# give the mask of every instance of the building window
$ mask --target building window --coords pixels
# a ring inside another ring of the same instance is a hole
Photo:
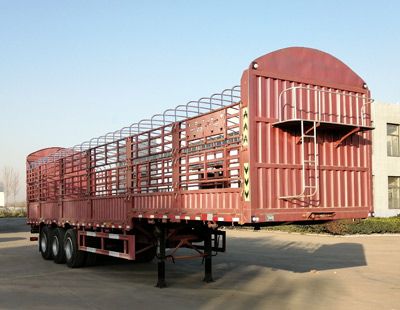
[[[399,143],[399,128],[400,126],[397,124],[387,124],[387,150],[388,156],[394,156],[398,157],[400,156]]]
[[[400,209],[400,177],[389,176],[388,179],[388,187],[389,205],[389,209]]]

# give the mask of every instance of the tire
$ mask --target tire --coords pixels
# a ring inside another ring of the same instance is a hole
[[[53,229],[47,226],[43,226],[40,231],[39,240],[39,250],[44,260],[51,260],[53,257],[51,249],[51,242],[53,233]]]
[[[78,249],[78,243],[76,230],[72,229],[68,229],[65,234],[63,244],[66,262],[67,266],[71,268],[77,268],[81,267],[85,264],[86,256],[87,253]]]
[[[60,264],[66,263],[65,254],[63,243],[65,235],[65,229],[61,228],[55,228],[54,231],[52,238],[51,247],[53,258],[55,263]]]

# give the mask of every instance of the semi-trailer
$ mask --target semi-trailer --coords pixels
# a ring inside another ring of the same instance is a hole
[[[301,47],[291,47],[272,52],[253,60],[242,74],[240,85],[160,113],[121,129],[92,139],[70,148],[52,147],[37,151],[27,156],[27,180],[28,222],[32,233],[39,233],[39,250],[44,259],[66,264],[73,268],[93,264],[98,254],[140,261],[158,260],[158,287],[165,287],[165,261],[199,257],[204,261],[206,282],[212,281],[212,255],[226,250],[226,234],[219,227],[229,225],[263,225],[290,222],[311,222],[353,218],[366,218],[372,209],[371,138],[372,125],[370,92],[365,81],[340,60],[322,51]],[[179,254],[179,248],[193,249],[193,255]]]

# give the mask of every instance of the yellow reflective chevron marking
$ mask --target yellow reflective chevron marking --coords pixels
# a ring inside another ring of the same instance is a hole
[[[250,202],[250,178],[249,163],[244,163],[244,193],[243,191],[244,196],[244,200],[248,202],[249,200]]]
[[[249,140],[249,123],[248,108],[246,107],[245,106],[242,110],[242,119],[243,123],[242,128],[242,145],[244,146],[248,146]]]

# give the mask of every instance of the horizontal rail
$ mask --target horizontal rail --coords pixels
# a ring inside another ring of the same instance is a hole
[[[294,86],[285,89],[280,92],[278,99],[278,118],[279,122],[290,120],[308,119],[303,117],[304,113],[308,114],[313,113],[312,121],[322,122],[327,120],[325,118],[333,117],[338,120],[333,123],[344,124],[348,124],[344,119],[348,118],[355,119],[355,123],[350,124],[363,127],[367,126],[368,115],[371,122],[371,117],[367,112],[367,108],[374,100],[368,97],[364,94],[352,93],[345,92],[341,90],[328,90],[307,86]],[[342,102],[346,102],[346,100],[356,100],[355,115],[352,115],[352,105],[348,104],[347,109],[340,107]],[[323,104],[328,100],[332,102],[336,102],[336,113],[332,115],[329,109],[333,107],[327,107]],[[307,110],[303,107],[306,102]],[[333,96],[327,98],[325,96]]]
[[[86,231],[78,230],[78,240],[79,250],[99,254],[131,260],[135,260],[135,235],[129,235],[117,234],[98,232]],[[124,243],[123,252],[112,251],[104,249],[104,243],[103,239],[107,239],[120,240]],[[98,238],[103,241],[101,243],[101,248],[86,246],[86,237]]]
[[[84,152],[103,145],[117,142],[125,138],[133,136],[138,136],[146,132],[166,126],[170,125],[176,122],[181,121],[207,113],[230,105],[239,102],[241,98],[240,93],[240,86],[235,86],[230,89],[226,89],[220,93],[213,94],[209,97],[205,97],[201,98],[197,101],[191,101],[184,105],[180,105],[173,109],[168,109],[161,114],[157,114],[149,119],[145,119],[131,125],[123,128],[114,132],[110,132],[102,136],[94,138],[69,148],[60,150],[55,153],[37,160],[29,164],[32,168],[39,165],[55,161],[75,154]]]
[[[239,103],[234,103],[207,114],[155,129],[108,144],[95,147],[84,152],[72,154],[66,157],[31,168],[27,170],[27,193],[29,202],[39,201],[43,202],[57,200],[61,202],[71,198],[112,197],[123,195],[128,196],[143,193],[168,192],[178,192],[184,190],[196,190],[217,188],[221,189],[236,188],[240,187],[240,165],[239,161],[240,145],[240,108]],[[194,140],[190,132],[191,128],[202,131]],[[217,125],[214,124],[217,116]]]

